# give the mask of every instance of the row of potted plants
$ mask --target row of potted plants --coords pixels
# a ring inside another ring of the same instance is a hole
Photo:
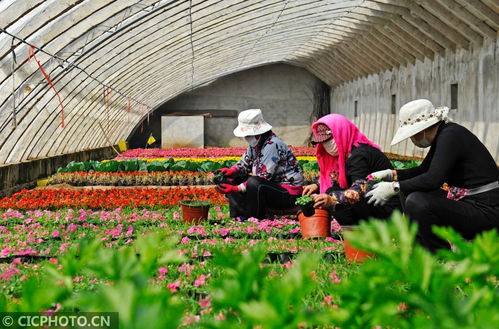
[[[97,185],[110,186],[176,186],[199,185],[213,185],[213,173],[206,173],[183,171],[167,171],[165,172],[119,172],[115,173],[85,172],[58,173],[50,177],[47,182],[48,185],[65,184],[76,186],[93,186]]]
[[[47,181],[47,185],[68,184],[74,186],[176,186],[199,185],[211,185],[215,184],[214,180],[215,176],[213,173],[205,173],[185,171],[168,171],[164,172],[119,172],[115,173],[93,172],[81,172],[59,173],[51,176]],[[304,171],[303,173],[305,184],[309,184],[315,181],[318,176],[318,171]]]
[[[189,158],[182,159],[167,158],[163,159],[145,160],[138,159],[118,161],[116,160],[106,160],[101,162],[92,160],[83,162],[78,162],[72,161],[65,166],[58,169],[58,173],[79,172],[160,172],[173,171],[210,172],[214,172],[218,169],[235,165],[238,159],[217,158],[209,159],[203,158],[199,159]],[[318,171],[319,167],[317,161],[312,157],[298,158],[298,162],[304,172],[311,171]],[[420,161],[408,161],[392,160],[393,166],[397,169],[409,168],[419,165]]]

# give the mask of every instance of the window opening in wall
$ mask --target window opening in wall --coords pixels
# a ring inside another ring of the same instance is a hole
[[[356,99],[354,102],[354,117],[358,117],[358,102]]]
[[[458,85],[457,83],[455,84],[451,84],[451,109],[457,109],[458,107]]]
[[[396,114],[396,94],[392,94],[391,99],[391,114]]]

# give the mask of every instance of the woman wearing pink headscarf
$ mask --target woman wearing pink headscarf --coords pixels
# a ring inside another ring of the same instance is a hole
[[[316,155],[320,169],[320,174],[318,183],[305,186],[303,194],[311,195],[314,200],[314,207],[333,208],[332,215],[341,225],[356,224],[359,220],[371,217],[380,218],[388,218],[394,209],[400,209],[400,201],[398,197],[393,198],[382,207],[376,207],[367,203],[364,197],[367,188],[366,179],[369,174],[376,171],[393,168],[389,160],[376,144],[372,142],[347,118],[338,114],[329,114],[316,121],[312,126],[313,133],[312,142],[316,147]]]

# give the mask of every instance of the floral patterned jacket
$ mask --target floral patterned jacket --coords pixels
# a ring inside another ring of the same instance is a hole
[[[251,174],[279,184],[288,190],[290,194],[297,195],[301,194],[303,182],[303,177],[301,168],[296,158],[286,144],[274,134],[272,132],[260,147],[255,148],[248,146],[247,150],[243,155],[241,159],[236,165],[240,176]]]

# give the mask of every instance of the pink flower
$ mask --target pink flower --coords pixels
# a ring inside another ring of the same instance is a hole
[[[211,302],[210,299],[202,299],[198,301],[199,304],[201,308],[207,308],[211,306]]]
[[[78,276],[72,279],[74,280],[71,281],[75,282],[79,282],[85,277],[81,276]]]
[[[160,267],[158,270],[158,272],[162,275],[164,275],[168,273],[168,269],[165,267]]]
[[[329,278],[331,279],[333,283],[340,283],[341,281],[338,276],[336,270],[332,270],[334,271],[329,274]]]
[[[194,285],[196,287],[202,286],[206,284],[206,282],[205,280],[210,277],[210,274],[206,275],[201,275],[195,280]]]
[[[129,225],[128,230],[127,228],[126,236],[131,236],[133,235],[134,229],[132,225]]]
[[[181,243],[184,244],[189,244],[190,240],[188,237],[184,237],[181,239]]]
[[[179,281],[178,281],[171,283],[167,284],[167,288],[169,289],[171,293],[173,293],[177,292],[177,287],[178,289],[181,285],[181,282]]]
[[[58,237],[59,235],[59,231],[58,230],[54,230],[51,235],[53,237]]]
[[[72,223],[68,225],[67,230],[68,232],[73,233],[76,231],[77,227],[77,225],[76,225]]]
[[[216,320],[221,321],[225,320],[226,318],[225,314],[221,313],[219,313],[219,314],[215,316]]]

